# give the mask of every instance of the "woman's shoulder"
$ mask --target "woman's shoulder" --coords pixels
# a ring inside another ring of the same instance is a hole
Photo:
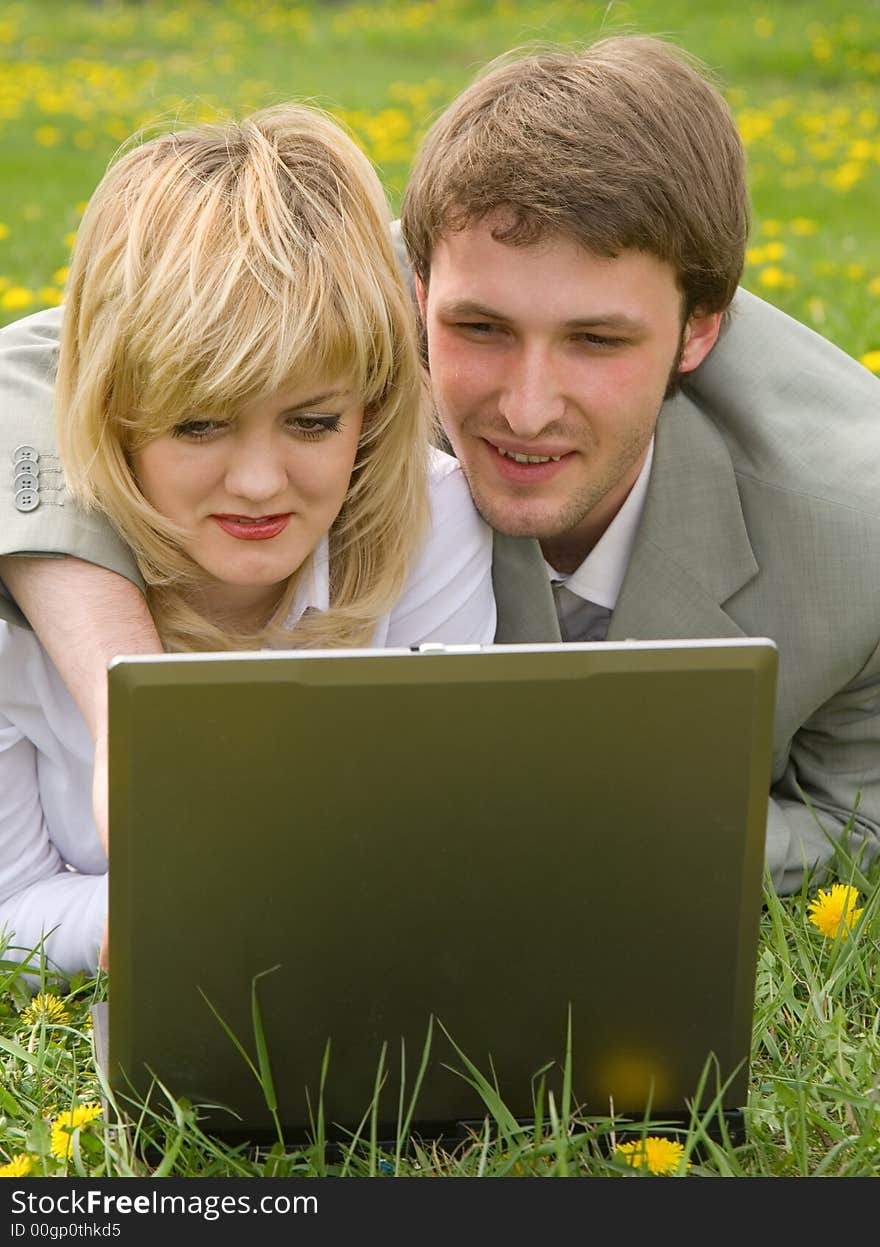
[[[431,522],[424,543],[410,571],[406,585],[391,615],[388,631],[380,628],[377,645],[415,644],[430,640],[452,643],[475,641],[486,644],[494,637],[495,607],[491,583],[492,531],[475,510],[465,477],[456,458],[432,447],[429,464]]]
[[[457,459],[436,447],[431,447],[428,473],[431,510],[431,528],[427,543],[428,550],[449,546],[450,542],[461,541],[482,548],[491,544],[492,531],[476,510],[466,478]],[[454,560],[454,556],[450,553],[445,556]]]
[[[0,617],[0,662],[6,664],[15,663],[28,658],[32,659],[38,656],[43,650],[35,634],[29,627],[9,622],[4,618]]]
[[[58,730],[59,725],[77,721],[81,718],[73,700],[50,658],[35,633],[28,628],[15,625],[0,619],[0,716],[17,722],[32,739],[37,724],[44,720]]]
[[[463,475],[459,461],[452,455],[435,446],[430,446],[429,451],[429,458],[428,471],[429,481],[432,488],[436,486],[450,477],[456,477],[464,480]]]
[[[453,456],[432,445],[429,452],[428,479],[434,526],[440,521],[457,517],[462,521],[474,524],[475,529],[487,527],[476,511],[467,482],[458,460]]]

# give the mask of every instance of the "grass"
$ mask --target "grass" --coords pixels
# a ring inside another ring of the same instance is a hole
[[[780,899],[766,886],[759,941],[748,1102],[745,1111],[745,1142],[730,1141],[713,1107],[716,1081],[710,1061],[705,1070],[705,1096],[696,1085],[690,1129],[672,1134],[648,1116],[640,1123],[586,1113],[578,1106],[571,1076],[571,1033],[557,1098],[536,1079],[534,1123],[517,1124],[489,1076],[456,1047],[458,1072],[478,1090],[485,1106],[485,1121],[456,1146],[413,1139],[409,1124],[418,1118],[418,1090],[430,1052],[431,1034],[408,1073],[410,1091],[385,1090],[398,1099],[396,1139],[381,1143],[378,1128],[378,1093],[386,1072],[386,1052],[377,1066],[375,1090],[357,1131],[342,1145],[328,1144],[332,1124],[324,1119],[321,1091],[333,1074],[326,1055],[307,1145],[286,1144],[280,1124],[274,1144],[260,1147],[228,1143],[206,1131],[199,1107],[175,1099],[171,1089],[156,1085],[148,1099],[127,1107],[128,1125],[120,1125],[112,1109],[120,1107],[95,1068],[88,1006],[106,998],[107,976],[46,990],[35,1002],[18,965],[4,961],[0,974],[0,1161],[30,1167],[31,1176],[315,1177],[324,1176],[652,1176],[651,1170],[635,1165],[617,1145],[648,1146],[647,1162],[684,1177],[753,1176],[880,1177],[880,1020],[876,1004],[880,974],[880,863],[865,876],[850,866],[841,876],[858,889],[860,915],[825,935],[810,921],[810,901],[817,889],[806,884],[798,895]],[[256,1061],[240,1048],[273,1107],[271,1055],[263,1044],[256,983],[252,999]],[[104,1110],[90,1119],[88,1106],[103,1104]],[[656,1136],[665,1142],[645,1145],[642,1140]]]
[[[755,232],[743,283],[879,370],[880,353],[880,235],[875,227],[880,172],[880,7],[864,1],[833,10],[821,0],[767,0],[739,5],[715,0],[696,6],[678,0],[379,0],[375,3],[282,3],[265,0],[101,2],[0,0],[0,324],[62,299],[65,264],[82,207],[118,145],[137,129],[157,121],[211,118],[293,98],[311,98],[334,111],[350,126],[380,170],[396,210],[416,143],[430,121],[486,61],[512,47],[539,40],[575,43],[624,29],[666,34],[707,61],[728,96],[748,150]]]

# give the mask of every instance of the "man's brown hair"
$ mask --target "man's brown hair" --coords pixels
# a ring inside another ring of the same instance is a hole
[[[566,235],[596,255],[613,256],[625,249],[638,249],[672,264],[685,297],[685,313],[723,311],[733,298],[742,270],[749,223],[744,151],[731,112],[704,66],[680,49],[652,36],[624,35],[603,39],[583,49],[543,51],[524,58],[496,62],[454,101],[430,129],[418,153],[402,206],[401,228],[415,273],[427,285],[433,248],[443,236],[497,214],[495,240],[525,246],[549,235]]]

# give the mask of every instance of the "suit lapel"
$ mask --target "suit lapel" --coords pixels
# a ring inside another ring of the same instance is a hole
[[[498,615],[495,639],[498,644],[559,641],[560,635],[552,593],[539,546],[535,540],[508,536],[495,531],[493,548],[493,585]]]
[[[749,540],[730,454],[719,432],[687,396],[680,395],[665,404],[658,421],[652,469],[643,515],[608,634],[608,640],[667,638],[699,638],[743,636],[743,630],[724,611],[721,605],[759,572]]]

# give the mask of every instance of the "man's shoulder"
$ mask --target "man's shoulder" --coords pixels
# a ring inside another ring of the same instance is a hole
[[[825,338],[745,290],[738,291],[728,323],[715,348],[684,386],[685,395],[707,416],[725,440],[736,474],[769,488],[792,491],[821,504],[849,508],[880,518],[880,494],[875,485],[880,476],[880,381],[854,359]]]
[[[48,343],[56,345],[59,339],[62,314],[62,307],[58,306],[45,309],[14,321],[0,328],[0,348],[6,350],[14,347]]]
[[[0,380],[10,381],[19,376],[37,374],[44,378],[54,372],[60,335],[62,308],[53,307],[13,322],[0,329]]]

